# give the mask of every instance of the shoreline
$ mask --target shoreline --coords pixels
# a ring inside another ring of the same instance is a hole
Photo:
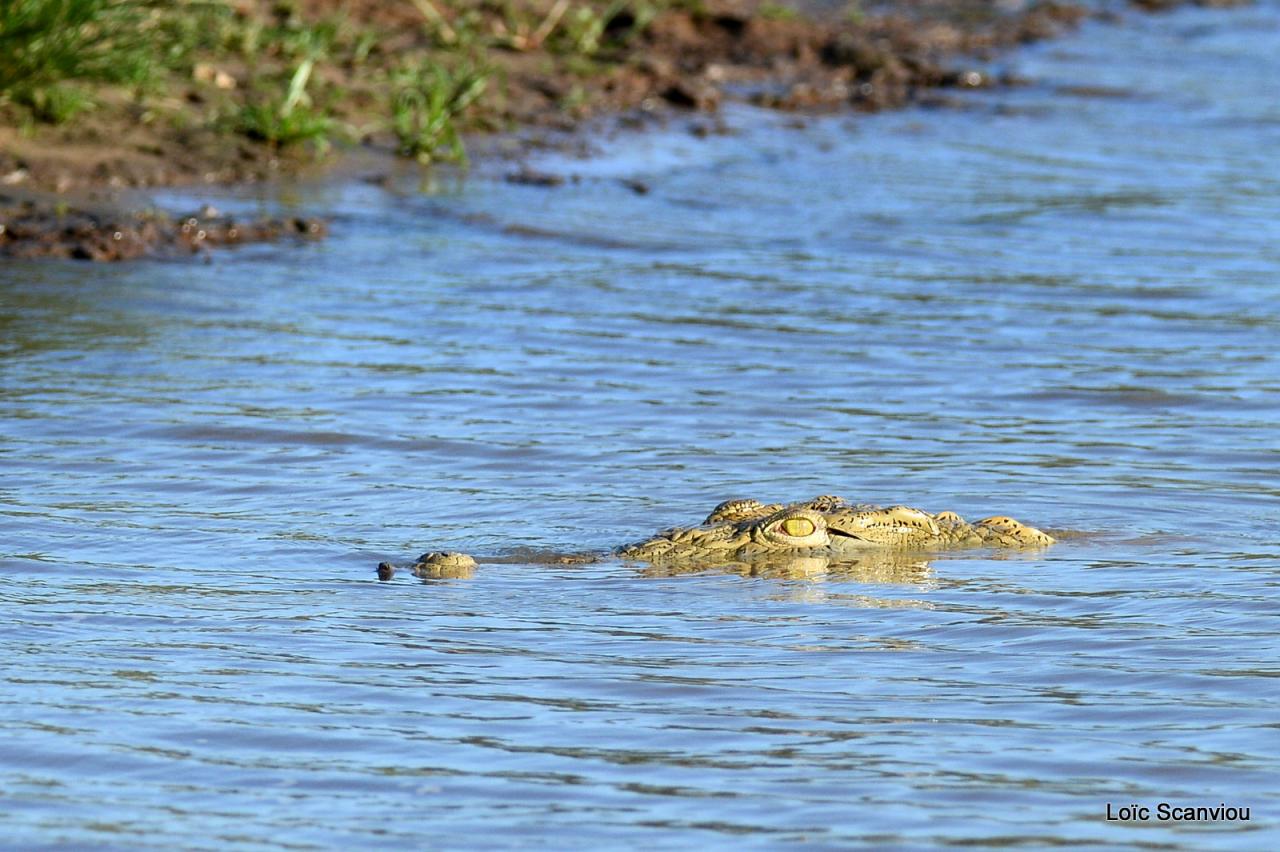
[[[579,146],[584,131],[605,122],[622,129],[645,125],[647,116],[701,116],[707,132],[714,132],[719,104],[736,100],[793,113],[873,112],[944,99],[948,90],[1000,87],[1017,81],[990,77],[982,64],[1017,47],[1061,35],[1088,19],[1120,20],[1116,11],[1048,0],[1007,13],[975,0],[895,0],[867,14],[857,4],[832,10],[749,0],[680,2],[654,6],[551,3],[528,9],[524,27],[481,6],[437,7],[424,0],[397,5],[313,0],[291,3],[239,3],[223,22],[233,34],[273,21],[274,32],[315,39],[330,31],[332,68],[316,59],[317,47],[299,62],[296,55],[238,55],[214,46],[192,51],[174,71],[166,71],[160,92],[123,97],[117,84],[89,87],[94,106],[60,124],[43,124],[11,95],[0,107],[0,256],[69,258],[104,261],[187,255],[215,247],[288,238],[319,239],[327,232],[321,217],[240,221],[209,208],[193,212],[137,210],[132,200],[148,188],[222,186],[338,174],[352,157],[467,163],[460,135],[479,143],[484,163],[506,162],[509,180],[551,186],[556,182],[523,166],[523,155],[541,148]],[[288,97],[269,118],[288,126],[229,130],[219,114],[255,115],[265,79],[288,82]],[[465,24],[484,37],[457,55],[440,50],[450,35],[458,43]],[[1182,0],[1144,0],[1126,8],[1155,12],[1186,4]],[[419,63],[413,89],[399,76],[406,60]],[[563,16],[573,12],[595,29],[569,30]],[[348,96],[323,114],[327,86]],[[333,9],[342,6],[341,29],[321,30]],[[393,118],[378,115],[379,102],[398,98]],[[353,67],[347,49],[366,50],[366,66]]]

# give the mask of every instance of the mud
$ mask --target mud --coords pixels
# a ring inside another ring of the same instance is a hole
[[[773,108],[798,111],[883,110],[919,102],[946,103],[945,91],[1005,85],[1013,81],[989,76],[982,63],[1004,50],[1057,35],[1091,16],[1117,17],[1114,12],[1053,0],[1020,7],[981,0],[893,0],[855,12],[814,5],[821,0],[796,0],[786,6],[754,0],[708,0],[666,7],[638,36],[593,55],[589,71],[545,50],[491,51],[499,81],[469,113],[472,133],[501,129],[514,144],[484,145],[488,157],[503,156],[518,163],[529,146],[563,144],[590,119],[613,115],[620,126],[644,123],[644,116],[682,114],[709,116],[691,126],[694,132],[721,132],[715,112],[727,100],[738,99]],[[314,219],[238,222],[222,216],[164,216],[66,207],[65,193],[159,185],[226,184],[315,171],[315,158],[207,129],[176,130],[139,124],[133,111],[98,110],[83,126],[28,135],[0,125],[0,186],[21,187],[26,200],[0,199],[0,255],[108,260],[195,253],[214,247],[281,238],[322,236],[325,228]],[[386,55],[430,49],[414,4],[311,0],[298,4],[304,14],[320,15],[336,11],[384,33]],[[332,70],[351,91],[336,117],[349,126],[377,126],[367,105],[375,100],[355,71]],[[564,179],[507,165],[506,180],[554,189]],[[355,144],[380,156],[393,157],[394,143],[374,129]],[[610,20],[605,36],[636,24],[626,10]],[[1162,11],[1180,0],[1134,0],[1137,8]],[[179,94],[196,110],[203,95],[194,88]],[[1204,0],[1224,6],[1231,0]]]
[[[0,256],[18,258],[46,257],[98,261],[124,261],[146,256],[161,257],[191,256],[218,247],[261,242],[272,242],[287,238],[310,240],[325,237],[328,228],[322,220],[306,218],[239,219],[208,207],[186,215],[173,216],[162,213],[73,207],[65,203],[50,204],[47,198],[17,199],[0,195]]]

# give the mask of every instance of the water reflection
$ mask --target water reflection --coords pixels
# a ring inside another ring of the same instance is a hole
[[[38,264],[21,278],[21,285],[8,285],[0,302],[0,370],[9,359],[25,359],[56,351],[93,352],[108,352],[119,347],[144,347],[153,337],[146,317],[113,300],[123,295],[116,291],[108,295],[87,284],[71,270],[46,269],[44,264]]]
[[[821,582],[826,581],[905,585],[926,587],[933,576],[929,561],[919,554],[874,551],[855,558],[833,559],[827,556],[781,555],[750,561],[732,561],[722,562],[695,560],[676,563],[631,563],[631,568],[644,577],[673,577],[703,574],[723,574],[751,578]],[[427,553],[406,570],[424,581],[448,579],[472,579],[488,565],[513,565],[533,568],[550,565],[588,565],[605,560],[589,554],[561,554],[526,550],[497,557],[488,557],[477,560],[460,553]],[[393,579],[398,570],[392,563],[382,562],[377,567],[377,577],[383,581]]]
[[[771,579],[823,581],[841,581],[886,584],[926,585],[932,576],[931,564],[919,555],[887,551],[872,552],[856,557],[836,560],[826,556],[795,556],[781,555],[748,562],[649,564],[639,569],[643,576],[666,577],[710,572]]]

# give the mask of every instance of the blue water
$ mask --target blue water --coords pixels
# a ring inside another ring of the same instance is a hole
[[[111,267],[11,262],[0,268],[0,606],[0,846],[228,849],[533,847],[1018,846],[1273,849],[1280,843],[1280,621],[1280,355],[1280,8],[1270,1],[1249,9],[1134,16],[1000,60],[1032,85],[976,94],[949,108],[807,120],[731,108],[732,134],[699,139],[672,127],[600,137],[589,160],[547,153],[532,165],[577,179],[553,190],[508,184],[494,165],[422,193],[414,180],[293,187],[285,202],[334,212],[329,241]],[[1064,535],[1045,553],[946,553],[895,574],[668,574],[610,560],[583,566],[483,563],[470,580],[377,582],[373,566],[446,547],[485,556],[607,549],[701,515],[727,496],[797,499],[833,492],[861,501],[1014,516]],[[1108,822],[1106,806],[1160,804],[1250,807],[1249,822]]]

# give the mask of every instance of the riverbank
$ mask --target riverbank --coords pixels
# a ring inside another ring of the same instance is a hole
[[[462,137],[500,133],[534,146],[600,115],[658,114],[683,110],[712,113],[728,98],[791,110],[882,110],[926,99],[946,90],[1002,84],[982,71],[982,62],[1004,49],[1056,35],[1100,10],[1053,0],[1022,6],[963,0],[899,0],[875,7],[752,0],[537,0],[533,2],[371,2],[245,0],[160,7],[128,0],[79,0],[38,22],[66,37],[14,47],[22,37],[11,21],[0,23],[0,93],[0,254],[115,260],[295,234],[319,236],[324,227],[314,220],[237,223],[223,217],[134,211],[138,189],[156,186],[226,184],[305,174],[329,168],[353,147],[428,163],[467,161]]]

